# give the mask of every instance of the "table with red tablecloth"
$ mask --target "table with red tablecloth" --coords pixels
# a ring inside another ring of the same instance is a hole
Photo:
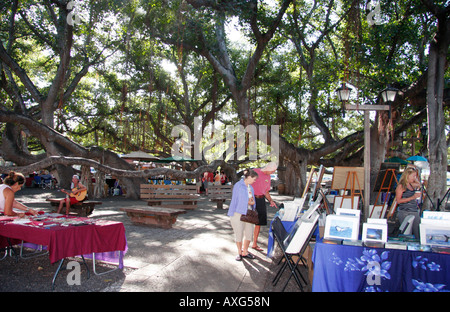
[[[5,247],[7,242],[5,238],[9,238],[12,243],[20,241],[46,246],[52,264],[62,259],[75,256],[96,253],[101,253],[115,251],[125,251],[127,243],[123,223],[119,222],[102,220],[96,220],[85,218],[77,218],[81,223],[70,225],[66,225],[62,222],[56,223],[49,219],[46,221],[33,221],[32,223],[24,224],[16,223],[12,221],[0,221],[0,247]]]

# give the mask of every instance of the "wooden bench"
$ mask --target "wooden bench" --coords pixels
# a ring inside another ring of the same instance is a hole
[[[187,212],[183,209],[176,209],[156,207],[138,206],[131,206],[124,208],[120,208],[120,210],[125,211],[132,222],[140,224],[148,225],[152,225],[163,228],[167,229],[171,228],[176,221],[178,215]]]
[[[227,200],[231,200],[232,194],[233,185],[212,185],[208,187],[208,196],[210,200],[210,201],[218,203],[217,204],[217,209],[223,209],[223,203]]]
[[[97,201],[86,200],[73,205],[71,205],[70,212],[72,212],[79,216],[86,217],[92,214],[93,210],[94,212],[95,205],[99,205],[103,203],[99,201]],[[58,207],[60,201],[64,198],[47,198],[46,201],[49,201],[52,206],[54,206]],[[63,208],[65,212],[65,204]]]
[[[148,203],[149,206],[156,206],[165,208],[184,209],[192,210],[197,208],[197,202],[200,197],[197,193],[197,189],[195,185],[163,185],[141,184],[140,187],[140,198]]]

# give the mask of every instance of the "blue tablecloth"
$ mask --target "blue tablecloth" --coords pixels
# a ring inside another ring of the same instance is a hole
[[[279,217],[279,212],[277,212],[274,217],[271,221],[271,223],[269,227],[269,235],[268,242],[267,257],[272,258],[274,253],[275,242],[272,231],[272,224],[273,220],[277,217]],[[293,229],[294,226],[298,220],[298,218],[297,218],[293,221],[282,221],[282,223],[287,233],[290,233]],[[313,235],[317,237],[319,236],[319,228],[317,227],[315,232]]]
[[[272,258],[274,253],[275,240],[274,239],[272,231],[272,223],[274,219],[275,219],[275,217],[279,216],[277,212],[272,220],[270,225],[269,228],[268,248],[267,251],[267,257]],[[282,221],[282,223],[287,232],[290,233],[297,220],[293,221]]]
[[[420,292],[450,291],[450,255],[437,253],[376,248],[370,248],[357,246],[337,245],[316,242],[312,258],[314,265],[314,271],[312,291],[319,292],[377,292],[394,291],[411,292],[415,291]]]

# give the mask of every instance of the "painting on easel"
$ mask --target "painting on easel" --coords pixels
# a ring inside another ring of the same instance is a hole
[[[332,180],[331,189],[337,190],[348,189],[353,189],[364,190],[364,167],[342,167],[336,166],[338,167],[334,167],[333,178]],[[353,179],[349,181],[349,178],[353,178],[351,173],[355,173],[356,179],[355,183],[353,183]]]
[[[363,200],[364,178],[364,167],[334,167],[333,177],[332,181],[331,188],[335,190],[342,191],[342,199],[340,207],[335,202],[335,208],[344,208],[343,203],[348,200],[350,200],[350,205],[351,209],[358,209],[359,195]]]

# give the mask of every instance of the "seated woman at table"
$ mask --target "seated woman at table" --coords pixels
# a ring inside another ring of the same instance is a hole
[[[0,186],[0,212],[7,216],[16,216],[23,217],[27,211],[33,215],[37,215],[36,211],[19,202],[15,198],[15,193],[21,189],[25,182],[25,178],[23,174],[12,171],[4,178],[3,183]],[[18,213],[13,210],[14,208],[19,210],[26,211],[23,213]]]
[[[403,173],[399,181],[398,185],[396,189],[396,200],[398,205],[397,212],[397,216],[401,225],[407,216],[414,215],[415,217],[413,224],[413,234],[415,238],[419,238],[419,226],[420,220],[418,202],[415,200],[421,196],[420,189],[421,185],[418,179],[418,170],[413,167],[407,167]]]
[[[77,176],[79,175],[73,175],[72,180],[72,189],[71,193],[68,192],[64,190],[60,190],[70,196],[68,197],[63,199],[59,202],[59,206],[57,212],[58,213],[60,213],[64,205],[66,206],[66,215],[69,215],[70,210],[70,206],[82,201],[84,199],[87,192],[87,188],[82,184],[78,181],[81,179]]]
[[[255,205],[254,191],[251,185],[257,180],[258,174],[254,171],[249,169],[244,172],[244,178],[234,185],[232,193],[232,197],[227,215],[230,217],[230,222],[235,234],[235,240],[238,251],[237,261],[241,261],[243,256],[252,260],[256,257],[247,251],[252,238],[254,225],[240,220],[241,215],[246,215],[248,209],[253,209]]]

